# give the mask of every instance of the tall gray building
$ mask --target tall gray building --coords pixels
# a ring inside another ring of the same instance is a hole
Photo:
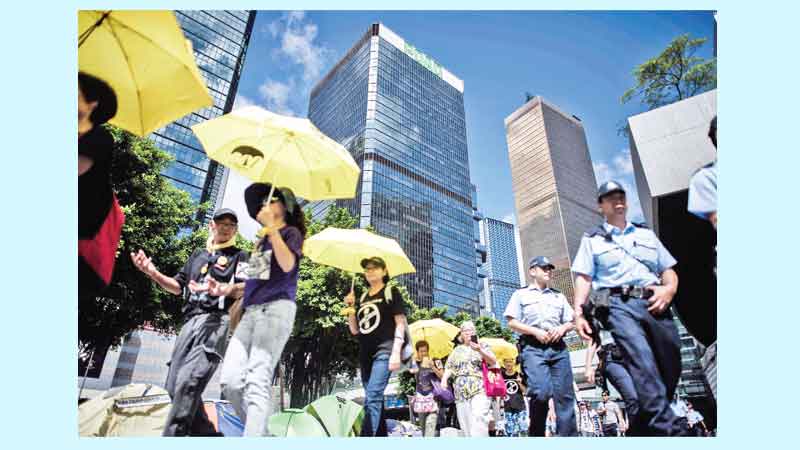
[[[452,312],[464,311],[478,314],[476,256],[464,110],[464,82],[381,23],[371,26],[347,53],[312,90],[309,107],[309,118],[320,130],[347,147],[362,170],[356,199],[335,202],[359,218],[361,227],[372,226],[381,234],[398,240],[417,270],[416,274],[402,276],[399,281],[407,287],[415,302],[422,307],[445,306]],[[309,205],[317,215],[322,214],[331,202]]]
[[[209,107],[193,112],[149,135],[157,146],[173,155],[176,159],[161,173],[177,187],[188,192],[196,203],[211,202],[204,220],[209,220],[215,209],[221,205],[228,172],[226,168],[209,159],[190,127],[195,124],[214,118],[231,111],[257,11],[214,10],[210,11],[192,10],[188,11],[175,11],[176,18],[186,38],[192,43],[195,59],[214,103]]]
[[[572,276],[569,268],[579,246],[582,234],[600,221],[596,203],[597,186],[582,123],[578,118],[563,111],[538,96],[531,99],[505,119],[505,124],[517,218],[520,235],[523,263],[538,255],[548,256],[556,266],[553,284],[572,300]]]

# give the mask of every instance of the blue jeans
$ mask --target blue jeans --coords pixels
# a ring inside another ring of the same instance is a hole
[[[638,399],[638,411],[635,423],[632,423],[628,435],[633,436],[666,436],[683,435],[686,431],[679,423],[677,418],[670,407],[670,402],[677,386],[681,371],[680,342],[677,328],[669,311],[656,316],[647,311],[648,300],[633,298],[624,301],[618,296],[612,296],[610,300],[608,327],[623,356],[624,365],[633,382]]]
[[[556,413],[556,429],[559,436],[577,436],[575,413],[574,409],[575,397],[573,386],[573,378],[569,354],[565,344],[561,341],[554,345],[535,344],[525,344],[522,350],[522,367],[527,377],[528,389],[528,395],[530,399],[530,419],[529,436],[544,436],[549,398],[554,398]]]
[[[389,354],[379,354],[372,362],[371,366],[366,366],[361,368],[361,375],[365,393],[364,407],[365,411],[364,419],[362,425],[361,436],[387,436],[385,421],[383,420],[384,400],[384,392],[387,386],[391,373],[388,368],[389,362]]]
[[[605,356],[603,364],[603,376],[613,385],[623,398],[628,418],[629,427],[635,427],[636,419],[639,409],[638,398],[632,378],[625,367],[623,361],[619,361],[613,358],[609,351]]]

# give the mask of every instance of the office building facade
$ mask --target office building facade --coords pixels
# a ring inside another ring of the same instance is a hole
[[[562,111],[554,105],[537,96],[531,99],[505,119],[506,133],[516,210],[522,250],[523,261],[527,261],[536,256],[548,256],[556,267],[551,284],[562,291],[571,302],[573,289],[572,276],[569,268],[579,246],[583,233],[601,221],[596,202],[597,185],[589,153],[584,129],[580,119]]]
[[[186,38],[191,42],[198,67],[213,100],[213,105],[191,113],[155,131],[150,137],[158,147],[170,153],[176,159],[161,173],[177,187],[189,193],[194,202],[210,202],[210,207],[203,219],[209,220],[214,210],[221,204],[227,177],[228,169],[209,159],[190,127],[195,124],[217,117],[232,110],[245,57],[256,15],[255,11],[216,10],[210,11],[192,10],[188,11],[175,11],[176,18]]]
[[[463,82],[440,65],[382,24],[373,24],[351,49],[312,90],[309,107],[309,119],[322,131],[349,149],[362,171],[356,198],[335,203],[346,208],[359,219],[361,227],[372,226],[379,233],[397,240],[410,258],[417,273],[399,277],[399,281],[407,287],[414,301],[421,307],[445,306],[452,312],[464,311],[478,314],[476,256],[464,110]],[[316,214],[323,214],[331,202],[309,205]]]
[[[481,221],[482,233],[487,253],[486,264],[484,265],[486,277],[484,284],[487,300],[491,307],[492,316],[499,320],[503,326],[507,326],[507,321],[503,313],[514,291],[520,288],[514,224],[487,217]]]

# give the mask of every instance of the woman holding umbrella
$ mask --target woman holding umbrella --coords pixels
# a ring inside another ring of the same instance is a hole
[[[362,381],[365,392],[365,415],[360,436],[387,436],[386,426],[383,417],[384,393],[392,371],[397,371],[401,366],[401,352],[405,340],[406,318],[402,298],[398,289],[394,286],[387,288],[386,284],[390,278],[384,260],[378,256],[362,259],[361,264],[369,288],[357,302],[352,289],[345,299],[346,305],[355,307],[355,312],[351,311],[348,315],[348,323],[351,334],[358,336],[360,347],[359,357]]]
[[[225,355],[220,382],[225,396],[233,405],[238,415],[245,423],[244,436],[268,436],[268,420],[271,413],[271,384],[275,368],[292,330],[296,311],[295,301],[300,260],[306,231],[303,211],[297,203],[291,190],[284,188],[273,189],[271,185],[263,183],[254,183],[245,190],[245,200],[249,214],[264,227],[259,233],[262,237],[258,242],[247,264],[242,318],[235,330]],[[223,295],[230,285],[218,285],[214,287]]]

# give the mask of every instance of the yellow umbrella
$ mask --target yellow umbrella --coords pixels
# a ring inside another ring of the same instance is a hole
[[[321,132],[307,119],[279,115],[254,106],[239,109],[214,119],[192,126],[193,130],[202,144],[208,156],[226,166],[235,169],[255,182],[267,182],[292,189],[296,195],[307,200],[317,200],[351,198],[355,196],[360,170],[350,154],[344,147]]]
[[[415,268],[401,247],[395,240],[378,235],[362,229],[343,229],[328,227],[321,232],[311,237],[304,242],[303,254],[314,262],[338,268],[346,271],[353,272],[353,283],[350,290],[354,289],[355,273],[363,270],[360,263],[363,259],[377,256],[383,259],[390,276],[416,272]],[[347,315],[352,308],[345,308],[341,313]]]
[[[366,258],[379,256],[385,261],[389,275],[393,277],[402,274],[416,272],[415,268],[398,243],[393,239],[378,235],[363,229],[342,229],[329,227],[306,240],[304,245],[303,254],[315,262],[331,266],[351,272],[362,272],[361,261]]]
[[[459,328],[441,319],[419,320],[409,325],[409,329],[412,340],[415,344],[421,340],[425,340],[428,344],[430,357],[436,359],[441,359],[448,355],[454,347],[453,340],[460,331]]]
[[[146,11],[127,10],[123,11],[78,11],[78,48],[79,70],[103,80],[115,91],[118,102],[118,114],[109,122],[135,134],[143,136],[191,112],[213,104],[196,64],[190,43],[185,38],[173,13],[169,11]]]
[[[508,359],[516,359],[518,352],[517,346],[501,338],[481,338],[480,342],[487,344],[493,352],[501,365],[503,360]]]

